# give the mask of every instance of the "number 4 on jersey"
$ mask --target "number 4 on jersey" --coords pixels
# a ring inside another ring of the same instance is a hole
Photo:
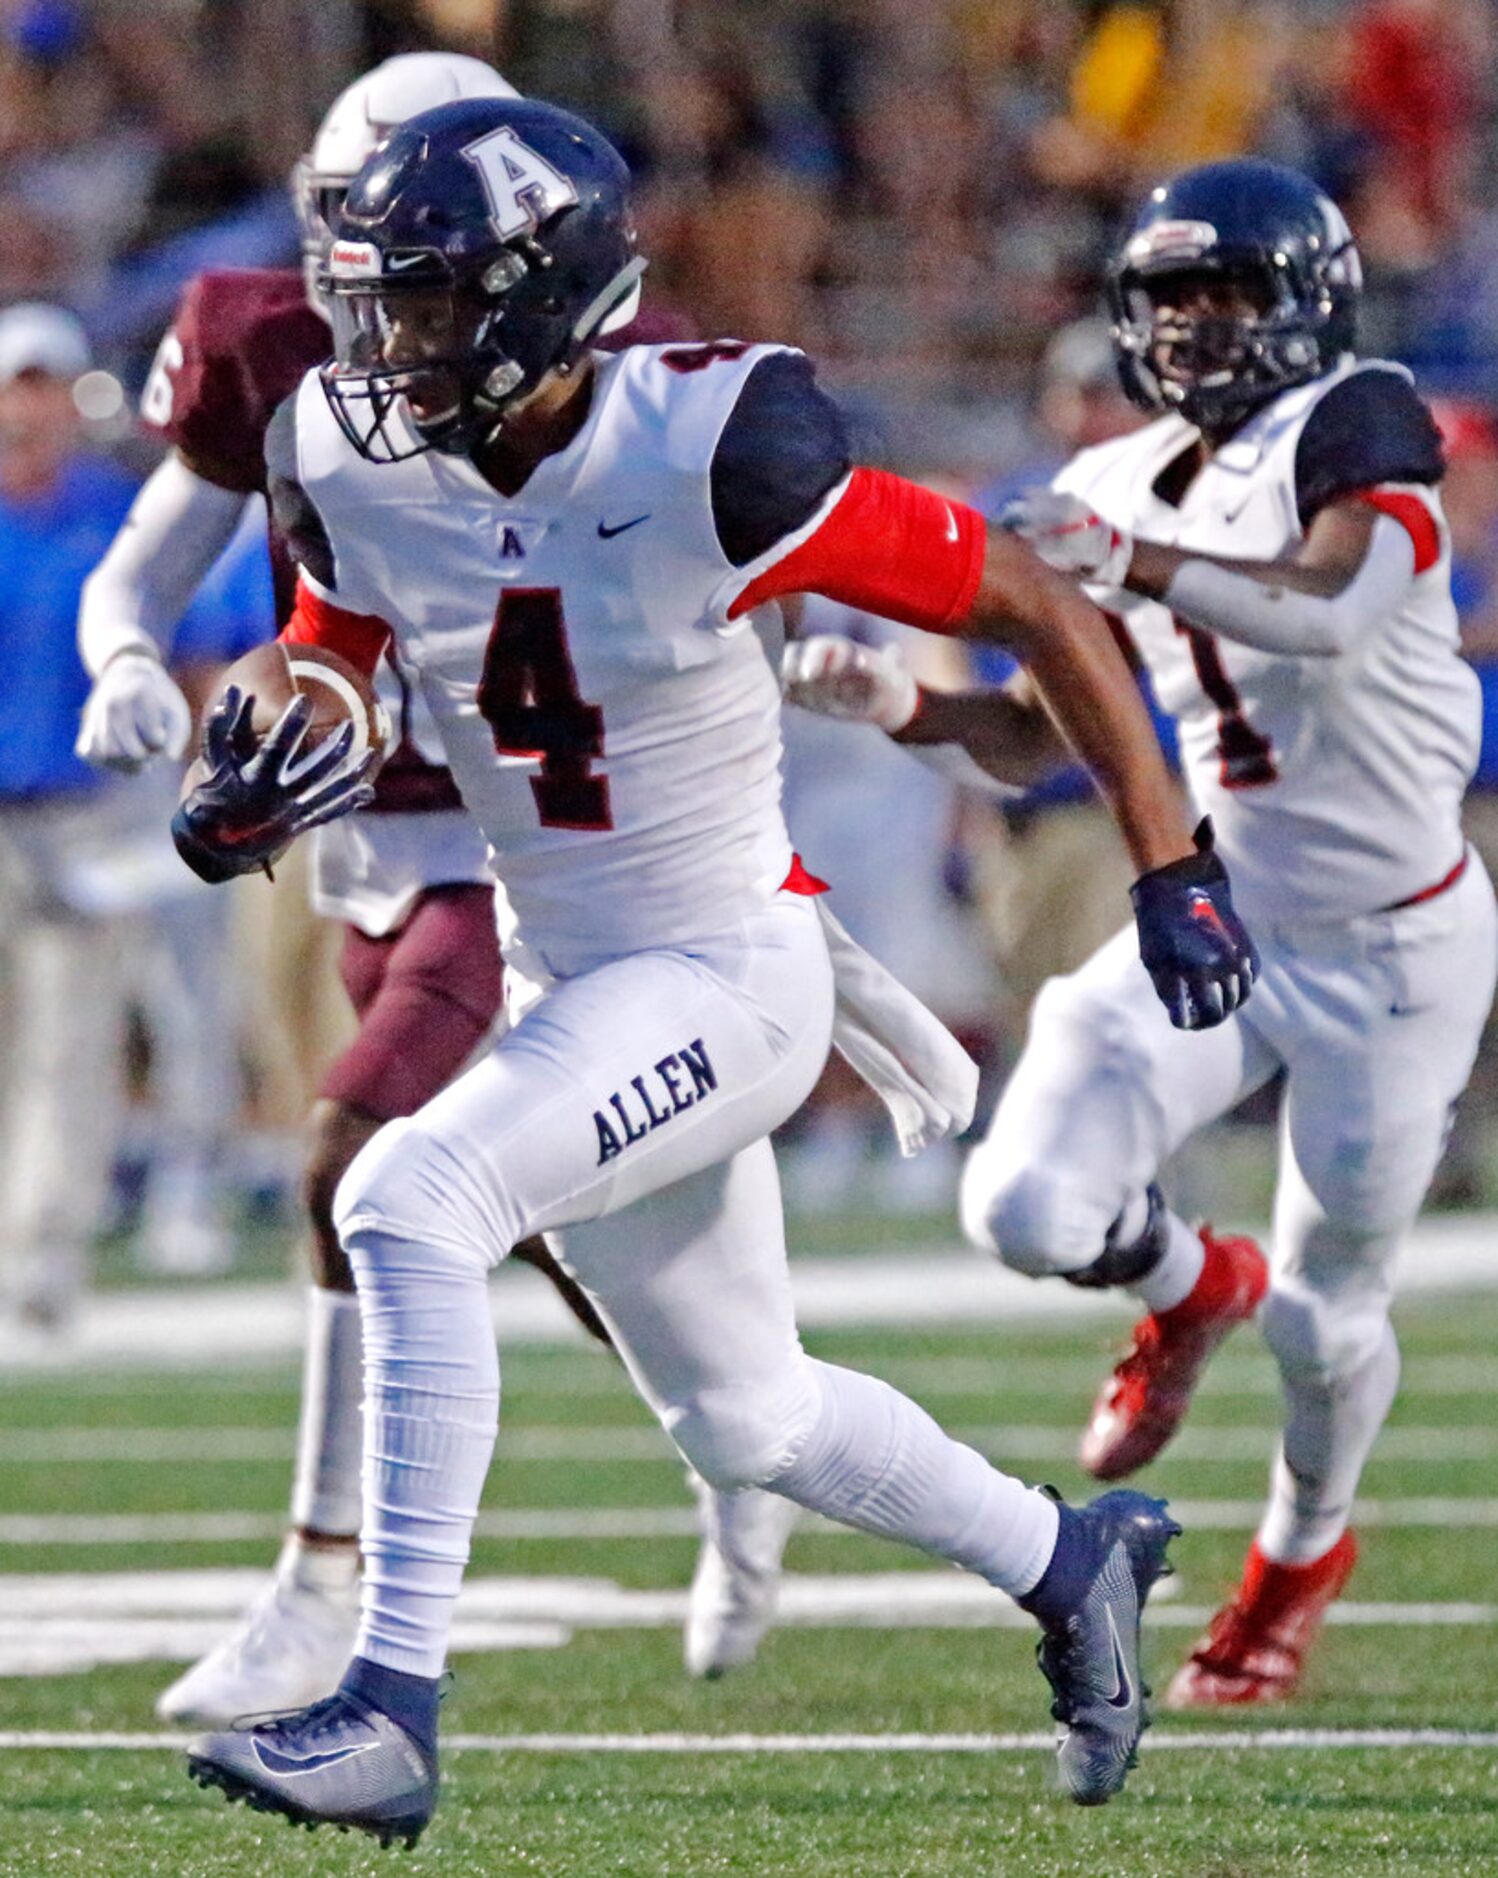
[[[559,589],[507,589],[501,597],[486,651],[477,697],[479,711],[492,728],[498,753],[540,759],[540,773],[530,779],[542,826],[581,830],[612,829],[608,776],[592,774],[592,762],[603,755],[604,729],[602,709],[581,699],[567,640]]]

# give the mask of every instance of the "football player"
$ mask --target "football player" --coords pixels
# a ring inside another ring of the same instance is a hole
[[[960,1201],[968,1234],[1020,1272],[1127,1289],[1148,1307],[1129,1351],[1102,1389],[1082,1440],[1081,1461],[1099,1479],[1123,1478],[1159,1454],[1179,1425],[1203,1362],[1234,1326],[1257,1312],[1283,1376],[1287,1414],[1266,1510],[1235,1593],[1170,1686],[1167,1702],[1182,1707],[1274,1701],[1295,1689],[1306,1651],[1357,1556],[1348,1521],[1356,1484],[1395,1391],[1399,1361],[1389,1311],[1393,1267],[1437,1163],[1494,991],[1493,890],[1461,832],[1459,803],[1476,758],[1481,709],[1476,678],[1459,657],[1436,428],[1403,368],[1352,354],[1360,261],[1336,206],[1297,173],[1244,159],[1197,168],[1153,192],[1116,259],[1109,286],[1124,385],[1156,421],[1134,434],[1082,452],[1012,517],[1045,561],[1082,581],[1113,613],[1179,725],[1182,760],[1198,809],[1209,813],[1265,959],[1253,1005],[1201,1039],[1165,1024],[1124,934],[1040,994],[1023,1057],[966,1172]],[[787,653],[788,694],[799,702],[875,720],[912,743],[962,749],[1018,782],[1060,755],[1059,739],[1027,694],[926,697],[889,660],[810,644]],[[1251,1240],[1192,1229],[1165,1206],[1153,1176],[1180,1143],[1282,1070],[1286,1084],[1271,1263]]]
[[[1159,1502],[1123,1489],[1078,1511],[999,1473],[884,1383],[806,1357],[795,1331],[770,1133],[810,1092],[830,1042],[834,982],[813,882],[792,856],[778,808],[779,689],[755,627],[772,628],[776,596],[812,589],[936,630],[1002,636],[1018,648],[1113,802],[1136,865],[1141,943],[1178,1022],[1210,1026],[1246,996],[1255,965],[1217,857],[1193,844],[1134,685],[1101,614],[1021,543],[958,503],[849,462],[841,422],[798,352],[732,342],[594,351],[594,338],[631,317],[640,278],[624,164],[591,126],[543,103],[481,100],[429,112],[394,132],[350,186],[328,265],[336,356],[277,413],[267,442],[272,500],[302,570],[288,641],[323,644],[372,671],[392,638],[431,707],[460,788],[498,855],[513,921],[505,949],[511,1027],[485,1057],[412,1118],[389,1123],[342,1179],[334,1213],[356,1275],[366,1338],[364,1612],[356,1656],[336,1695],[298,1714],[198,1743],[196,1776],[268,1810],[414,1840],[435,1804],[438,1675],[497,1424],[499,1374],[483,1293],[488,1271],[520,1238],[544,1229],[607,1323],[637,1385],[683,1454],[718,1489],[757,1487],[972,1568],[1035,1613],[1062,1731],[1060,1773],[1078,1802],[1102,1802],[1121,1786],[1143,1726],[1138,1613],[1174,1528]],[[243,733],[249,703],[230,688],[212,714],[174,825],[181,853],[205,878],[225,878],[277,853],[301,827],[366,799],[361,771],[299,754],[306,706],[297,700],[259,745]]]
[[[351,1274],[332,1225],[331,1201],[343,1169],[386,1118],[411,1112],[461,1067],[498,1012],[500,969],[487,845],[462,807],[421,699],[386,660],[379,686],[403,734],[368,810],[321,832],[313,850],[312,909],[345,926],[341,975],[360,1020],[357,1041],[328,1071],[310,1120],[304,1190],[311,1228],[312,1277],[292,1526],[272,1583],[218,1646],[161,1694],[162,1719],[213,1726],[244,1714],[296,1707],[335,1686],[352,1650],[358,1611],[360,1335]],[[193,282],[161,347],[142,400],[145,424],[173,448],[138,497],[127,525],[86,587],[79,622],[80,647],[95,681],[80,725],[79,754],[113,769],[184,751],[191,719],[161,651],[190,595],[234,533],[249,499],[265,493],[264,436],[273,409],[331,349],[327,304],[318,287],[341,197],[358,168],[392,124],[451,98],[516,95],[491,66],[456,54],[419,53],[392,58],[351,85],[331,106],[292,180],[304,251],[302,269],[212,270]],[[792,1515],[777,1496],[720,1495],[693,1479],[704,1535],[683,1635],[690,1673],[713,1677],[751,1657],[767,1624]],[[590,1335],[609,1340],[587,1300],[534,1237],[514,1251],[546,1274]],[[694,336],[671,310],[654,308],[605,343]],[[283,537],[272,525],[270,543],[279,618],[289,615],[296,579]]]
[[[402,735],[367,810],[321,832],[315,847],[311,894],[315,913],[345,924],[341,974],[360,1021],[355,1043],[329,1068],[311,1116],[303,1188],[311,1229],[312,1275],[291,1531],[272,1583],[218,1647],[164,1691],[156,1706],[164,1719],[214,1725],[244,1714],[299,1706],[334,1687],[350,1656],[356,1628],[361,1446],[360,1328],[352,1276],[332,1222],[332,1194],[355,1153],[390,1117],[411,1113],[460,1069],[492,1026],[499,1007],[501,974],[487,845],[462,804],[421,703],[387,660],[379,684]],[[123,770],[184,753],[191,725],[187,704],[162,662],[176,622],[201,580],[233,536],[250,499],[265,493],[264,436],[273,410],[332,349],[327,307],[316,287],[340,201],[353,175],[393,123],[451,99],[516,95],[488,64],[448,52],[396,56],[353,83],[331,106],[293,179],[303,245],[302,269],[213,270],[194,280],[160,349],[141,402],[145,425],[171,446],[85,590],[79,621],[80,648],[95,681],[83,714],[77,749],[92,762]],[[271,551],[280,619],[290,615],[296,577],[281,533],[272,527]],[[601,1329],[575,1287],[555,1274],[590,1328]],[[547,1259],[537,1240],[521,1253]]]

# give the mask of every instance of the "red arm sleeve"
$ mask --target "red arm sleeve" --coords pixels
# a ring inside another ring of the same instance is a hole
[[[728,609],[731,619],[766,601],[799,592],[813,592],[872,613],[934,632],[956,632],[969,612],[981,577],[986,551],[987,523],[978,511],[897,476],[861,466],[853,471],[846,490],[816,532],[751,581]]]
[[[339,654],[353,665],[373,677],[390,637],[390,627],[379,617],[353,613],[321,597],[304,581],[298,582],[294,611],[279,635],[280,640],[295,644],[315,645]]]

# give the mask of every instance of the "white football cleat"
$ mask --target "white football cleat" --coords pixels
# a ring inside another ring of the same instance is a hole
[[[776,1493],[752,1488],[733,1493],[718,1493],[693,1477],[705,1533],[691,1589],[684,1635],[684,1661],[690,1676],[712,1680],[751,1661],[774,1616],[783,1554],[798,1514],[797,1504]]]
[[[272,1583],[248,1608],[233,1631],[157,1698],[156,1713],[164,1721],[211,1729],[228,1729],[241,1718],[301,1710],[334,1692],[352,1657],[359,1617],[358,1555],[356,1548],[308,1548],[292,1536],[284,1548]]]

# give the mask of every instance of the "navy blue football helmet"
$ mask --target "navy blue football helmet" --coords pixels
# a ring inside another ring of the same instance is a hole
[[[1135,403],[1152,412],[1176,411],[1211,435],[1229,432],[1282,390],[1321,375],[1353,348],[1362,269],[1350,231],[1338,207],[1308,179],[1292,170],[1254,158],[1198,166],[1153,190],[1111,266],[1107,286],[1116,354],[1125,390]]]
[[[395,129],[349,184],[322,284],[333,311],[334,359],[320,374],[336,418],[353,445],[370,461],[397,461],[430,449],[465,456],[495,434],[511,408],[551,374],[570,372],[594,336],[626,324],[636,308],[644,262],[635,255],[627,168],[608,141],[587,123],[549,104],[518,98],[467,99],[420,113]]]

